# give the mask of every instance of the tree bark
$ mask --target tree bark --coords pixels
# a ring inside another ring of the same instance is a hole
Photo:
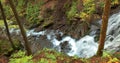
[[[14,51],[16,49],[14,44],[13,43],[12,38],[11,38],[8,26],[6,19],[6,18],[3,7],[1,2],[0,0],[0,5],[1,13],[3,18],[4,24],[6,28],[6,33],[7,31],[6,35],[7,33],[8,38],[13,49]]]
[[[18,16],[18,14],[12,1],[13,0],[8,0],[10,5],[15,17],[20,29],[22,36],[23,36],[25,48],[27,52],[27,55],[30,55],[32,53],[30,48],[29,45],[27,38],[26,33],[22,25]]]
[[[102,19],[102,23],[101,30],[100,34],[99,43],[97,54],[97,56],[102,56],[103,55],[104,43],[105,41],[107,28],[109,15],[110,14],[110,10],[111,0],[105,0],[105,5],[103,14]]]

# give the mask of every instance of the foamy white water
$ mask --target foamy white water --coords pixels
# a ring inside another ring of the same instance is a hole
[[[69,36],[66,36],[62,37],[63,35],[63,33],[57,30],[56,31],[54,30],[49,30],[48,32],[48,30],[37,32],[34,31],[34,29],[30,30],[28,30],[27,33],[28,38],[30,36],[36,36],[36,38],[40,36],[44,36],[42,35],[46,36],[49,41],[54,44],[53,48],[56,48],[57,46],[57,50],[61,52],[62,51],[63,51],[70,56],[72,56],[76,55],[83,58],[84,56],[84,58],[88,58],[96,54],[98,48],[98,44],[99,43],[95,42],[94,37],[95,35],[93,34],[97,31],[91,31],[91,35],[93,36],[87,35],[82,38],[78,40],[76,40],[76,39]],[[119,40],[120,36],[120,13],[116,13],[118,14],[114,14],[109,18],[108,27],[106,39],[105,45],[105,49],[108,51],[113,51],[117,52],[115,51],[120,51],[120,38]],[[56,35],[59,34],[62,38],[62,40],[58,40]],[[62,42],[64,44],[65,41],[67,41],[64,46],[61,46]],[[13,29],[11,29],[11,33],[14,32],[16,31]],[[19,30],[17,30],[16,32],[18,35],[19,31]]]

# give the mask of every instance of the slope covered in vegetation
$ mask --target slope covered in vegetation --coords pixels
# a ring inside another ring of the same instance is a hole
[[[43,50],[37,53],[37,54],[33,56],[29,55],[31,56],[27,56],[26,57],[25,52],[21,51],[17,51],[19,52],[12,54],[14,55],[11,55],[10,59],[10,63],[119,63],[120,62],[119,59],[120,61],[120,56],[119,57],[115,56],[117,57],[111,55],[106,52],[104,54],[102,57],[98,57],[94,56],[94,57],[86,59],[84,58],[78,58],[77,56],[71,57],[68,56],[61,53],[57,52],[53,50],[47,49],[43,49]],[[116,54],[116,55],[120,55],[119,54],[120,53]]]

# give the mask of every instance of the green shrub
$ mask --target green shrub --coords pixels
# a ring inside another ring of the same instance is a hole
[[[95,9],[95,5],[94,0],[87,0],[83,2],[83,5],[84,7],[81,13],[77,15],[79,15],[79,16],[82,20],[83,21],[87,21],[85,22],[89,21],[90,18],[92,14],[94,14],[96,10]]]
[[[119,4],[120,2],[119,0],[112,0],[112,5]]]
[[[88,14],[93,14],[95,11],[95,7],[94,0],[87,0],[83,3],[84,7],[84,10],[83,11]]]
[[[15,6],[18,13],[21,16],[25,15],[23,13],[25,13],[25,12],[23,12],[26,9],[24,8],[25,2],[24,0],[19,0],[17,2],[16,1],[13,1],[14,4],[15,4]],[[14,14],[13,14],[12,10],[7,2],[7,4],[3,4],[4,10],[5,10],[5,15],[6,15],[7,19],[15,20],[15,18],[14,18]],[[22,12],[23,12],[23,13]]]
[[[13,17],[10,17],[14,15],[12,11],[12,10],[9,5],[5,5],[3,6],[4,8],[5,14],[7,19],[11,19]]]
[[[13,54],[12,56],[11,54],[10,62],[8,63],[33,63],[32,59],[31,61],[32,57],[31,55],[29,56],[26,55],[25,52],[24,52],[20,50],[21,51],[17,51],[19,52]]]
[[[100,2],[99,5],[102,9],[104,6],[104,2]]]
[[[38,17],[39,15],[41,5],[43,5],[43,1],[42,0],[39,2],[35,4],[29,3],[28,3],[26,11],[27,16],[26,17],[30,25],[31,24],[38,24],[40,20]]]
[[[112,63],[117,62],[115,63],[120,62],[120,60],[115,57],[111,56],[113,55],[108,52],[103,52],[103,56],[101,57],[108,58],[110,60],[106,63]]]
[[[67,13],[67,18],[70,20],[74,18],[77,12],[77,6],[76,8],[77,4],[76,2],[73,2],[71,8]]]
[[[20,27],[17,25],[12,25],[10,24],[14,21],[6,20],[8,24],[9,29],[13,28],[18,29]],[[0,20],[0,28],[5,28],[4,21],[2,20]]]

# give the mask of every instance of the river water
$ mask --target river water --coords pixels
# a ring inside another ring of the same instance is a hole
[[[90,34],[83,37],[78,40],[75,40],[77,39],[70,37],[72,36],[64,36],[63,33],[58,30],[46,30],[38,32],[35,32],[33,28],[32,30],[28,30],[27,32],[27,36],[29,37],[33,36],[31,37],[34,38],[33,43],[37,42],[36,43],[38,44],[35,45],[34,43],[34,45],[32,44],[34,46],[31,48],[34,52],[35,48],[34,47],[36,46],[36,48],[38,48],[37,46],[48,47],[46,45],[47,43],[49,47],[47,48],[51,48],[56,50],[60,52],[63,52],[69,55],[69,56],[73,56],[76,55],[83,58],[88,58],[96,54],[98,47],[98,41],[95,41],[95,35],[96,37],[95,31],[96,33],[95,29],[93,32],[92,30]],[[111,16],[110,16],[107,29],[107,34],[105,42],[105,48],[103,48],[107,51],[114,52],[120,51],[120,12],[115,14],[114,14]],[[19,35],[20,30],[19,32],[19,30],[11,29],[11,33],[15,32],[15,33]],[[44,39],[40,39],[40,37],[44,37],[42,36],[46,37]],[[58,39],[58,35],[63,38],[59,39]],[[100,21],[97,22],[100,23],[101,23],[101,19]],[[39,44],[43,44],[41,45],[37,45]]]

